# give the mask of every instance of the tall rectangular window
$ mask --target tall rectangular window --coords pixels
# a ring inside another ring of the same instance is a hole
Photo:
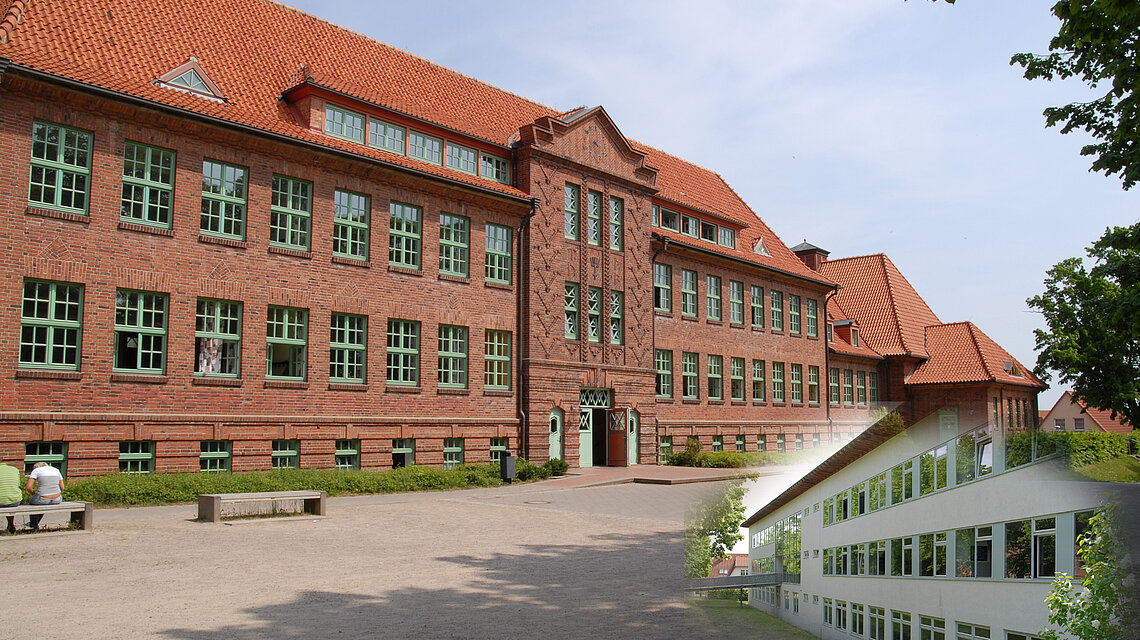
[[[380,121],[369,117],[369,145],[404,156],[406,149],[406,128]]]
[[[867,405],[866,372],[860,370],[857,374],[857,404],[862,405]]]
[[[272,180],[271,207],[270,244],[305,251],[309,249],[312,197],[312,183],[279,175],[274,175]]]
[[[360,143],[364,143],[364,123],[365,119],[363,115],[326,103],[325,116],[325,132],[331,135]]]
[[[154,472],[155,452],[155,443],[151,441],[119,441],[119,450],[118,468],[121,473],[150,473]]]
[[[444,438],[444,469],[448,470],[456,468],[464,462],[464,438]]]
[[[486,281],[507,284],[511,283],[512,257],[511,243],[512,231],[509,227],[487,223],[486,228],[486,244],[485,267]]]
[[[947,456],[948,446],[944,444],[922,454],[920,458],[920,490],[922,496],[935,491],[947,487]]]
[[[333,254],[341,257],[365,261],[369,259],[370,233],[370,196],[337,189],[334,194]]]
[[[672,455],[672,436],[660,436],[660,457],[659,464],[667,464],[669,459]]]
[[[291,380],[305,380],[307,373],[307,329],[308,319],[307,310],[290,307],[268,306],[266,335],[267,341],[267,366],[266,377]]]
[[[853,386],[854,374],[853,370],[845,369],[844,372],[844,386],[843,390],[844,400],[844,404],[850,405],[854,404],[854,391]]]
[[[446,146],[446,166],[459,171],[470,174],[475,175],[477,171],[477,164],[478,152],[471,148],[448,142]]]
[[[1054,579],[1056,571],[1056,517],[1034,519],[1034,536],[1033,541],[1034,565],[1033,574],[1035,578],[1048,579]]]
[[[408,137],[408,156],[415,158],[437,165],[442,165],[443,147],[443,143],[441,139],[414,131],[410,131]]]
[[[295,439],[278,439],[271,442],[271,464],[272,468],[299,468],[299,441]]]
[[[240,302],[199,298],[196,305],[195,330],[196,375],[209,376],[237,377],[240,372],[242,306]]]
[[[832,405],[836,405],[840,404],[840,385],[839,381],[840,372],[838,368],[830,368],[829,373],[829,403]]]
[[[671,287],[671,265],[653,263],[654,287],[654,309],[660,311],[671,312],[672,308]]]
[[[760,328],[764,328],[764,318],[765,314],[764,303],[763,288],[758,286],[753,285],[750,290],[751,292],[751,323],[753,327]]]
[[[210,160],[204,160],[202,174],[202,196],[200,226],[200,232],[244,241],[248,182],[247,172],[246,168]]]
[[[509,442],[509,438],[505,437],[492,437],[490,440],[490,447],[489,451],[490,455],[490,459],[492,463],[501,463],[503,453],[508,450]]]
[[[564,220],[564,236],[569,239],[577,240],[579,236],[580,191],[580,188],[576,185],[567,183],[565,186]]]
[[[851,614],[851,634],[862,637],[864,634],[864,605],[860,604],[852,603],[850,604]]]
[[[875,371],[868,374],[868,389],[870,402],[876,405],[879,401],[878,375]]]
[[[440,273],[454,276],[467,277],[469,272],[469,219],[465,217],[441,212],[440,219],[440,250],[439,265]]]
[[[734,401],[745,401],[745,385],[744,376],[745,362],[744,358],[736,357],[732,357],[730,361],[731,399]]]
[[[682,368],[683,398],[688,399],[697,399],[699,395],[698,368],[698,353],[683,352],[682,357]]]
[[[125,143],[121,207],[120,214],[122,220],[142,224],[171,228],[171,206],[175,166],[175,152],[128,141]]]
[[[722,356],[716,355],[709,355],[707,363],[708,365],[708,400],[719,400],[723,398],[723,387],[722,374],[723,360]]]
[[[912,631],[911,614],[897,611],[892,611],[892,620],[891,625],[892,631],[891,640],[912,640]]]
[[[892,504],[897,504],[913,498],[914,493],[913,470],[913,461],[907,461],[902,464],[897,466],[892,469]]]
[[[579,339],[580,305],[580,289],[577,283],[566,282],[564,291],[565,311],[564,334],[567,339]]]
[[[419,332],[420,326],[418,322],[399,319],[389,319],[387,331],[387,383],[391,385],[412,386],[419,386]]]
[[[744,320],[743,283],[736,281],[730,281],[730,323],[735,324],[743,324]]]
[[[780,362],[772,362],[772,398],[773,402],[784,402],[785,396],[784,363]]]
[[[422,208],[416,206],[393,201],[390,205],[389,252],[389,265],[416,269],[420,268]]]
[[[113,370],[118,371],[152,374],[163,374],[165,370],[165,356],[167,325],[166,320],[168,298],[166,294],[118,289],[116,293],[114,358]]]
[[[80,130],[37,121],[33,123],[29,199],[30,204],[40,205],[83,215],[87,214],[90,186],[92,143],[92,133]]]
[[[334,467],[340,470],[355,470],[359,469],[360,447],[360,441],[356,439],[336,439],[334,445]]]
[[[609,236],[610,248],[616,250],[622,250],[623,246],[624,204],[623,200],[615,197],[610,197],[609,224]]]
[[[756,402],[764,402],[766,397],[765,364],[764,360],[752,360],[752,399]]]
[[[735,436],[735,451],[742,453],[746,451],[746,436],[742,434]]]
[[[734,230],[722,227],[719,227],[719,244],[730,249],[734,249],[736,245],[736,235]]]
[[[719,276],[707,275],[706,278],[707,318],[711,320],[720,320],[722,316],[721,303],[721,280]]]
[[[231,441],[225,440],[206,440],[200,442],[200,471],[205,472],[221,472],[230,470],[230,465],[232,445]]]
[[[817,300],[813,299],[806,299],[806,334],[810,337],[818,337],[818,317]]]
[[[772,290],[770,293],[771,326],[772,331],[783,331],[783,296],[782,292]]]
[[[586,336],[589,341],[594,342],[599,342],[601,334],[601,324],[602,290],[597,287],[588,287],[587,292],[586,306],[587,316],[587,327]]]
[[[601,221],[602,195],[599,191],[588,190],[587,213],[587,240],[589,244],[601,246]]]
[[[926,616],[920,616],[920,640],[945,640],[945,620]]]
[[[796,403],[802,403],[803,399],[803,391],[802,364],[792,363],[790,366],[791,390],[791,402]]]
[[[868,636],[870,640],[887,640],[886,631],[886,622],[884,609],[881,607],[868,606],[868,611],[869,615]]]
[[[490,389],[505,390],[510,389],[511,359],[511,332],[495,330],[486,330],[485,335],[485,388]]]
[[[797,335],[801,333],[801,298],[797,295],[789,295],[788,307],[789,315],[789,333]]]
[[[697,316],[697,275],[696,271],[685,269],[681,269],[682,278],[681,283],[681,307],[682,315],[687,316]]]
[[[365,368],[366,356],[367,318],[362,315],[332,313],[330,323],[330,341],[329,374],[331,382],[363,384],[366,380]]]
[[[467,387],[468,327],[440,324],[438,330],[438,383],[440,387],[463,388]]]
[[[510,184],[509,161],[504,158],[482,153],[480,175],[486,178],[505,184]]]
[[[30,368],[45,368],[78,370],[80,366],[80,343],[83,309],[83,286],[76,284],[25,280],[22,303],[19,366]]]
[[[819,388],[820,381],[819,380],[820,368],[816,365],[809,365],[808,370],[808,399],[809,403],[820,403]]]
[[[667,397],[671,398],[673,396],[672,377],[672,350],[655,349],[655,356],[656,380],[656,397]]]
[[[610,290],[610,344],[619,345],[623,344],[624,338],[624,330],[623,311],[624,299],[623,292]]]

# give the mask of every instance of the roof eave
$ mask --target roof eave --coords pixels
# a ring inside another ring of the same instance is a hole
[[[680,241],[674,238],[652,233],[652,240],[680,246],[707,255],[740,263],[753,267],[772,271],[788,276],[828,287],[832,289],[839,289],[839,284],[812,278],[776,267],[746,260],[742,258],[714,251],[695,245]]]

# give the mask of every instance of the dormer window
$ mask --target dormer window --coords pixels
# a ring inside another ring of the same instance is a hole
[[[851,332],[851,342],[852,346],[858,348],[859,346],[859,336],[858,329],[852,327]]]
[[[825,327],[826,341],[829,343],[834,343],[833,326],[831,323],[826,323]]]
[[[220,102],[225,101],[219,89],[208,77],[198,62],[196,58],[192,57],[187,61],[154,81],[156,85],[193,94],[202,97]]]
[[[326,105],[325,114],[325,132],[331,135],[360,143],[364,143],[364,115],[331,105]]]
[[[699,237],[700,231],[700,221],[693,216],[683,215],[682,218],[682,227],[681,232],[694,238]]]
[[[762,238],[758,238],[756,242],[753,247],[754,253],[764,256],[771,256],[770,252],[768,251]]]
[[[719,231],[719,245],[732,249],[735,249],[735,230],[721,227]]]
[[[676,212],[665,209],[661,209],[660,214],[660,226],[665,229],[671,230],[676,232],[680,230],[680,218],[678,213]]]
[[[1007,373],[1012,376],[1017,377],[1023,377],[1020,369],[1015,362],[1011,361],[1005,361],[1004,364],[1004,368]]]
[[[705,221],[701,221],[701,239],[715,243],[717,242],[717,225]]]

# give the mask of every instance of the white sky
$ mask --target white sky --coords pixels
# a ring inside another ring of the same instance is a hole
[[[838,257],[886,252],[944,322],[971,320],[1031,369],[1036,361],[1032,332],[1042,321],[1024,302],[1042,290],[1045,271],[1062,258],[1079,255],[1110,225],[1129,225],[1139,220],[1140,189],[1124,193],[1119,178],[1087,173],[1091,160],[1078,155],[1085,138],[1044,128],[1043,108],[1090,97],[1081,84],[1024,80],[1008,58],[1018,51],[1044,52],[1059,24],[1048,11],[1053,0],[960,1],[954,5],[916,0],[797,0],[534,3],[530,2],[447,2],[383,3],[342,0],[300,0],[296,7],[496,86],[561,110],[601,104],[626,135],[719,172],[790,247],[805,239]],[[1041,394],[1041,408],[1050,408],[1061,390]]]

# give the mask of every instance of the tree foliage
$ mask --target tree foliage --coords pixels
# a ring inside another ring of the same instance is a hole
[[[1038,357],[1036,374],[1048,380],[1050,370],[1058,372],[1060,380],[1071,385],[1074,395],[1091,406],[1112,411],[1114,418],[1123,415],[1134,425],[1140,425],[1140,222],[1131,226],[1111,228],[1087,250],[1095,265],[1089,270],[1080,258],[1069,258],[1055,265],[1047,274],[1044,293],[1026,300],[1029,306],[1042,311],[1048,330],[1035,330]]]
[[[746,492],[742,481],[735,481],[707,500],[694,504],[690,509],[684,540],[684,574],[686,578],[707,578],[714,558],[726,557],[734,545],[745,537],[740,528],[744,518],[743,498]]]
[[[1081,154],[1095,158],[1090,170],[1112,175],[1119,173],[1126,191],[1140,179],[1140,3],[1135,0],[1060,0],[1051,10],[1061,21],[1059,33],[1051,40],[1047,56],[1021,52],[1011,57],[1011,64],[1022,65],[1025,79],[1079,78],[1094,89],[1104,85],[1106,91],[1098,98],[1088,102],[1077,102],[1044,110],[1047,127],[1062,124],[1061,133],[1066,134],[1074,130],[1085,130],[1098,142],[1082,147]]]

